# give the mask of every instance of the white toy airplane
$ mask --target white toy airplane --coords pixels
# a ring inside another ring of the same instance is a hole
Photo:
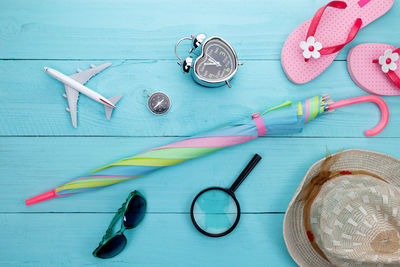
[[[50,75],[64,84],[66,93],[62,95],[68,100],[68,105],[69,107],[65,109],[70,113],[73,127],[77,128],[77,104],[79,93],[83,93],[90,98],[104,105],[107,119],[110,120],[111,114],[114,108],[116,108],[115,105],[120,99],[122,95],[115,96],[109,99],[107,99],[98,93],[90,89],[83,85],[92,77],[103,70],[111,65],[113,63],[105,63],[99,66],[91,65],[90,69],[83,71],[78,68],[77,73],[69,76],[63,74],[58,71],[44,66],[44,70],[50,74]]]

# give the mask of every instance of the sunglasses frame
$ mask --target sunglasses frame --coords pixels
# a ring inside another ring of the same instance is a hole
[[[136,225],[130,228],[125,227],[123,218],[121,221],[121,225],[120,229],[116,232],[114,234],[113,230],[116,224],[124,215],[128,207],[131,200],[134,196],[138,196],[142,198],[144,201],[144,210],[146,210],[147,204],[146,200],[142,194],[136,190],[133,190],[129,195],[126,200],[118,210],[117,212],[110,223],[108,228],[105,233],[97,248],[92,252],[93,256],[100,258],[102,258],[97,255],[100,250],[101,250],[103,246],[113,238],[118,235],[120,235],[124,237],[126,241],[124,246],[121,250],[120,252],[109,258],[113,258],[123,251],[126,245],[127,241],[126,237],[124,235],[125,230],[133,229],[134,228],[141,223],[141,222],[144,218],[144,216],[140,219]]]

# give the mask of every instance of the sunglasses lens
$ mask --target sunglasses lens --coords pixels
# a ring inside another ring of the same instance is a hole
[[[130,228],[136,227],[143,218],[145,213],[146,207],[146,202],[144,198],[138,195],[134,195],[131,199],[128,205],[128,207],[124,215],[123,222],[124,222],[124,226],[129,229]]]
[[[107,259],[115,256],[119,254],[124,248],[127,242],[127,241],[124,235],[118,234],[112,238],[106,243],[97,251],[96,256],[100,258]]]

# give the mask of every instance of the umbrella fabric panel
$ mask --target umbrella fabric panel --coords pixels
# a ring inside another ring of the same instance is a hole
[[[179,163],[215,152],[223,148],[244,143],[253,140],[259,136],[259,130],[253,118],[249,117],[241,122],[225,125],[204,133],[178,141],[174,143],[149,150],[129,158],[124,159],[98,169],[92,172],[89,176],[76,179],[55,188],[58,196],[63,196],[111,185],[117,183],[140,177],[161,168]],[[325,101],[319,96],[317,96],[294,104],[288,102],[268,110],[261,114],[261,118],[264,124],[266,131],[266,135],[287,134],[301,132],[305,124],[324,112],[327,108]]]

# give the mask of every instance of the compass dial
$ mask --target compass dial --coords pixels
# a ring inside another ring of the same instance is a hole
[[[218,82],[225,81],[231,78],[236,71],[238,63],[237,58],[235,53],[232,49],[226,42],[219,38],[213,37],[207,41],[204,45],[203,50],[203,55],[196,61],[194,70],[198,77],[202,80],[210,82]]]
[[[169,110],[170,106],[170,100],[168,96],[164,93],[160,92],[156,92],[151,95],[148,100],[148,107],[149,109],[153,114],[160,115],[164,114]]]

